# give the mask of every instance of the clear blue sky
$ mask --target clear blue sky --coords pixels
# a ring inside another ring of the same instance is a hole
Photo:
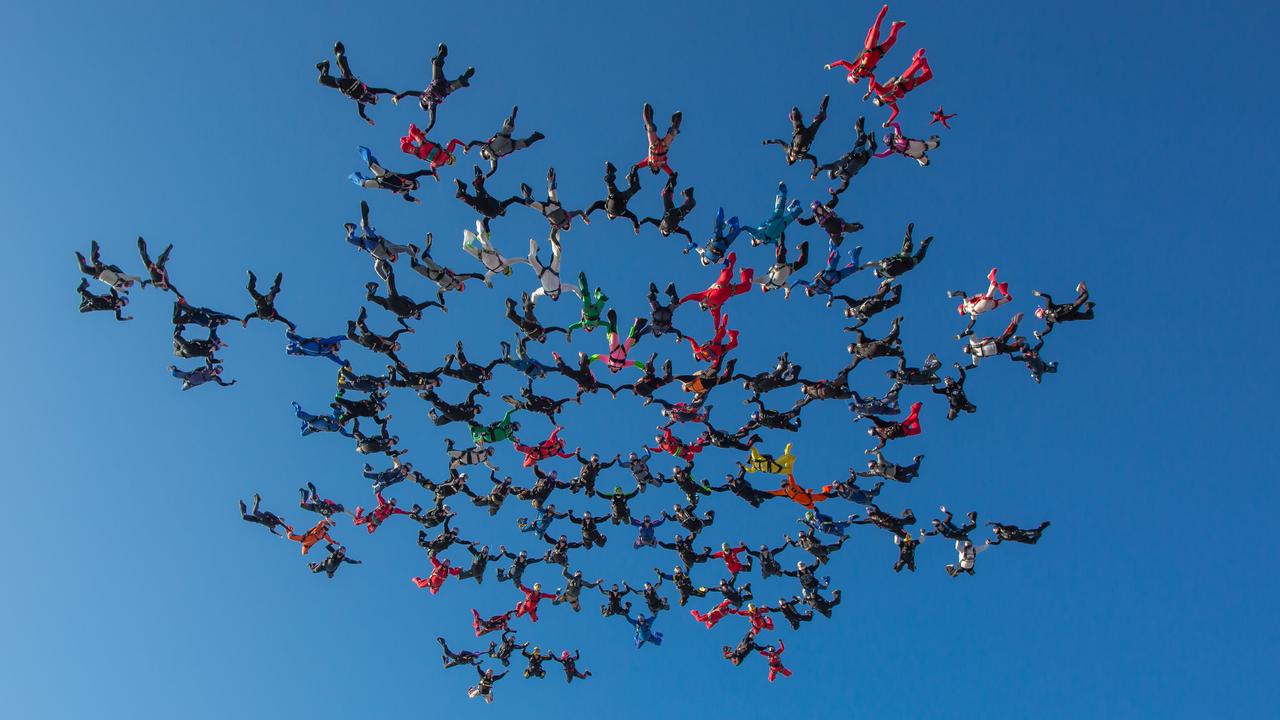
[[[372,537],[345,525],[338,535],[362,561],[329,582],[308,572],[296,548],[239,521],[234,503],[260,490],[267,506],[302,524],[294,489],[309,479],[350,506],[368,499],[359,456],[333,437],[299,438],[289,401],[322,408],[331,393],[332,364],[283,356],[279,325],[227,331],[226,365],[237,387],[180,393],[167,375],[169,297],[135,291],[131,324],[76,313],[74,251],[98,238],[108,259],[136,269],[135,236],[176,245],[171,272],[194,302],[245,312],[244,271],[287,272],[280,308],[310,334],[337,334],[359,306],[370,263],[342,242],[342,228],[366,198],[383,233],[403,243],[434,231],[441,261],[464,263],[456,244],[473,219],[444,183],[425,186],[420,207],[349,185],[363,143],[395,169],[415,166],[395,145],[418,109],[378,104],[369,129],[342,96],[316,84],[314,66],[342,38],[357,74],[373,84],[420,89],[437,41],[448,41],[450,73],[475,64],[473,85],[443,106],[435,137],[486,138],[517,103],[521,133],[540,129],[549,139],[504,163],[490,187],[501,195],[557,166],[562,197],[573,207],[600,197],[603,161],[625,166],[643,155],[640,104],[652,101],[661,124],[678,107],[686,120],[672,159],[700,200],[690,226],[705,236],[718,204],[747,219],[765,216],[782,178],[805,203],[823,188],[758,141],[785,133],[791,104],[811,115],[824,92],[832,95],[830,117],[815,146],[825,160],[846,149],[857,112],[884,117],[822,64],[854,53],[879,3],[736,3],[733,13],[659,2],[623,7],[590,3],[459,5],[312,3],[304,11],[233,2],[182,10],[169,3],[26,5],[5,11],[0,60],[7,71],[0,194],[12,267],[4,329],[6,552],[0,694],[13,717],[347,717],[372,711],[394,717],[480,712],[467,670],[440,671],[436,634],[468,647],[470,607],[496,613],[517,599],[509,585],[452,583],[434,598],[408,583],[427,566],[411,523],[397,518]],[[636,652],[624,622],[551,607],[520,635],[553,650],[576,646],[596,678],[566,688],[555,667],[545,681],[502,680],[491,716],[607,711],[620,720],[670,709],[708,717],[824,714],[1079,717],[1260,717],[1275,710],[1273,400],[1275,230],[1277,218],[1270,47],[1277,32],[1275,10],[1255,2],[1192,8],[1180,3],[913,3],[894,3],[889,16],[910,21],[886,66],[893,73],[926,46],[937,76],[904,105],[904,129],[918,134],[938,103],[959,114],[928,170],[896,157],[875,163],[845,196],[839,210],[867,226],[855,239],[878,257],[897,245],[907,220],[937,239],[925,264],[906,278],[904,339],[910,358],[959,359],[951,288],[975,289],[996,265],[1026,311],[1035,287],[1063,296],[1086,278],[1099,304],[1098,321],[1058,329],[1044,351],[1062,370],[1036,387],[1020,365],[995,361],[970,376],[979,414],[946,424],[941,402],[926,397],[925,435],[895,446],[893,457],[927,453],[922,479],[882,495],[886,508],[912,507],[926,521],[940,503],[1018,524],[1054,520],[1039,547],[1003,546],[981,557],[978,577],[950,580],[941,568],[955,556],[943,541],[924,544],[917,574],[893,575],[894,549],[883,532],[858,531],[830,569],[845,598],[833,620],[782,633],[794,676],[769,687],[762,658],[736,669],[719,657],[742,625],[703,630],[678,609],[658,622],[667,644]],[[701,289],[712,277],[672,241],[602,220],[565,236],[565,275],[587,268],[626,320],[642,311],[649,280]],[[843,364],[841,319],[818,302],[752,294],[730,311],[743,333],[739,367],[760,369],[785,348],[817,377]],[[409,343],[414,366],[432,366],[459,336],[478,357],[511,335],[500,302],[533,282],[524,269],[496,289],[453,296],[449,315],[432,314]],[[796,446],[800,481],[817,486],[861,462],[865,436],[839,404],[807,410]],[[589,402],[564,414],[567,441],[611,455],[648,440],[656,415],[629,398]],[[794,505],[747,513],[734,498],[716,497],[720,518],[704,540],[762,542],[796,530]],[[608,551],[577,554],[587,575],[622,575],[637,582],[673,557],[630,550],[631,533],[614,530]],[[412,397],[394,402],[394,425],[427,475],[442,477],[441,432],[423,422],[425,407]],[[494,241],[515,253],[546,225],[518,207],[495,225]],[[515,544],[513,501],[493,522],[465,509],[464,535]],[[646,174],[636,208],[655,214],[661,182]],[[646,337],[637,353],[667,352],[688,368],[687,350]],[[713,400],[726,426],[742,415],[732,391]],[[853,375],[859,389],[882,390],[878,364]],[[717,480],[732,458],[723,452],[698,468]],[[791,586],[756,580],[761,598],[771,602]],[[687,308],[679,321],[705,336],[707,320]],[[568,322],[572,306],[539,306],[545,318]],[[641,512],[670,504],[667,491],[636,503]],[[601,350],[599,333],[575,338],[574,349]],[[763,270],[770,253],[744,249],[744,261]],[[357,368],[376,370],[378,359],[353,349]],[[399,487],[401,501],[422,499],[417,487]],[[1008,310],[979,327],[998,332]]]

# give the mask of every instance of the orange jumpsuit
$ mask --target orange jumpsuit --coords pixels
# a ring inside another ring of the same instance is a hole
[[[334,525],[328,518],[321,520],[312,528],[301,535],[295,534],[291,526],[285,526],[287,539],[301,543],[302,547],[302,554],[308,554],[312,547],[322,541],[336,543],[328,534],[327,530]]]
[[[794,479],[793,475],[788,475],[782,487],[778,490],[766,491],[771,495],[788,498],[808,509],[814,509],[816,503],[829,499],[828,495],[811,491],[799,486]]]

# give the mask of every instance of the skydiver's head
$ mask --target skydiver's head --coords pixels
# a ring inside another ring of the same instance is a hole
[[[805,566],[803,561],[797,561],[796,566],[798,570],[803,570]]]
[[[1044,319],[1045,313],[1045,307],[1037,307],[1034,312],[1035,316],[1040,319]]]

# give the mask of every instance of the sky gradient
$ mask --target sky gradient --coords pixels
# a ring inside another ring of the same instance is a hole
[[[378,230],[399,243],[435,233],[437,259],[462,270],[470,262],[457,247],[473,214],[452,197],[452,176],[469,177],[471,156],[424,186],[419,207],[347,183],[366,144],[392,169],[418,167],[396,144],[409,122],[425,121],[415,105],[377,105],[368,128],[345,97],[316,83],[314,66],[342,39],[356,74],[373,85],[421,89],[437,41],[450,44],[449,74],[476,65],[472,86],[448,99],[432,137],[486,139],[519,104],[518,136],[539,129],[548,139],[503,162],[489,189],[503,197],[527,181],[540,197],[552,163],[570,208],[603,197],[603,161],[625,167],[644,156],[641,103],[653,102],[661,129],[676,108],[685,116],[671,159],[700,202],[688,225],[704,240],[718,205],[750,222],[768,215],[779,179],[805,204],[826,192],[759,140],[785,135],[793,103],[810,117],[826,92],[831,114],[814,147],[825,161],[848,149],[859,112],[875,127],[885,115],[822,64],[854,54],[879,4],[736,3],[732,13],[687,3],[496,5],[481,16],[463,6],[314,4],[305,11],[232,2],[195,10],[159,3],[34,5],[6,10],[0,57],[15,83],[5,95],[1,197],[16,267],[3,324],[11,409],[5,421],[8,573],[0,693],[14,717],[337,717],[481,712],[464,694],[473,672],[440,669],[436,635],[470,648],[470,607],[495,615],[519,599],[509,584],[451,582],[434,598],[408,582],[428,568],[412,522],[395,517],[373,537],[344,523],[336,533],[365,564],[345,567],[333,582],[309,573],[296,548],[238,520],[235,501],[261,491],[265,506],[302,525],[295,489],[308,480],[350,507],[370,500],[359,457],[333,436],[301,438],[289,402],[322,409],[332,394],[333,364],[285,356],[280,325],[227,328],[226,371],[239,385],[181,393],[170,376],[169,296],[134,290],[130,324],[76,312],[74,252],[97,238],[107,260],[137,271],[135,237],[176,246],[169,269],[193,303],[248,313],[243,272],[286,273],[279,307],[309,335],[339,334],[361,304],[370,262],[343,242],[342,229],[368,200]],[[600,617],[587,593],[581,615],[553,606],[519,634],[547,649],[579,648],[592,679],[566,687],[556,665],[541,682],[512,675],[498,684],[492,716],[607,711],[620,720],[674,707],[693,716],[964,714],[1051,717],[1263,717],[1275,708],[1274,507],[1273,383],[1261,362],[1274,356],[1275,165],[1268,123],[1277,107],[1255,58],[1276,34],[1276,10],[1253,3],[1198,9],[1161,3],[975,4],[895,2],[888,16],[910,22],[881,68],[894,73],[926,46],[936,77],[903,103],[903,131],[919,136],[937,104],[958,115],[927,170],[897,156],[872,162],[843,197],[839,211],[867,227],[852,238],[870,259],[894,252],[907,222],[936,239],[925,263],[905,278],[903,339],[912,365],[936,351],[947,366],[960,358],[952,289],[979,290],[995,265],[1017,300],[977,325],[992,335],[1041,288],[1061,300],[1084,278],[1098,303],[1098,320],[1058,328],[1043,351],[1061,370],[1036,386],[1020,364],[988,360],[966,386],[980,412],[947,424],[941,399],[925,395],[924,435],[891,445],[891,459],[927,454],[919,481],[885,489],[881,505],[929,520],[938,504],[1025,526],[1054,521],[1039,546],[1002,546],[980,557],[977,576],[951,580],[942,569],[955,552],[938,537],[920,547],[918,573],[895,575],[888,534],[860,527],[827,571],[845,596],[833,619],[781,632],[793,677],[769,685],[762,657],[735,669],[719,657],[746,621],[703,630],[678,607],[658,620],[667,642],[635,651],[625,622]],[[624,319],[645,314],[648,282],[700,290],[715,277],[669,239],[596,218],[564,236],[566,279],[585,269]],[[728,306],[742,337],[738,370],[760,372],[786,349],[810,377],[827,377],[845,363],[843,317],[817,300],[752,293]],[[475,285],[420,323],[404,354],[414,368],[434,367],[459,337],[474,358],[490,358],[511,334],[501,301],[535,285],[523,267],[490,290]],[[801,434],[769,433],[766,451],[795,441],[797,479],[816,487],[863,463],[864,430],[835,402],[806,409]],[[651,440],[657,409],[595,397],[563,414],[567,442],[608,457]],[[723,494],[702,544],[776,542],[802,511],[780,501],[755,512]],[[630,550],[631,532],[608,526],[609,548],[573,556],[587,575],[641,581],[676,561],[669,552]],[[444,477],[443,432],[425,422],[425,405],[411,396],[393,398],[394,426],[427,476]],[[464,537],[518,546],[515,519],[528,509],[512,500],[494,520],[454,501]],[[494,223],[494,241],[511,255],[547,233],[541,217],[517,207]],[[738,388],[713,396],[717,425],[736,427],[746,415]],[[688,352],[666,338],[642,340],[636,358],[657,351],[689,370]],[[656,216],[662,179],[645,173],[633,209]],[[854,372],[853,387],[877,394],[886,388],[883,360]],[[632,503],[639,513],[669,507],[676,491],[663,487]],[[567,302],[539,304],[539,317],[565,325],[577,312]],[[822,262],[826,238],[809,228],[789,235]],[[676,324],[704,340],[710,320],[684,307]],[[723,450],[697,467],[716,483],[735,459]],[[508,372],[483,406],[492,420],[515,383]],[[793,582],[755,581],[762,602],[793,593]],[[741,261],[763,272],[772,253],[741,243]],[[358,347],[346,350],[359,370],[375,373],[384,363]],[[603,351],[599,332],[575,336],[571,350]],[[498,464],[522,483],[518,460],[508,449]],[[865,272],[844,286],[862,295],[875,287]],[[554,588],[559,577],[536,565],[528,577]],[[421,489],[400,485],[387,494],[421,502]],[[540,440],[550,427],[535,419],[521,435]],[[557,506],[602,510],[570,495]],[[375,330],[393,324],[371,308]]]

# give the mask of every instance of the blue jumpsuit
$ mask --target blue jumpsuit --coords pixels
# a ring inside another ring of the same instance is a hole
[[[647,642],[654,645],[661,645],[662,639],[662,634],[653,630],[652,627],[657,617],[649,617],[642,614],[636,618],[632,618],[629,614],[623,615],[627,621],[635,627],[635,645],[637,649],[644,645]]]

